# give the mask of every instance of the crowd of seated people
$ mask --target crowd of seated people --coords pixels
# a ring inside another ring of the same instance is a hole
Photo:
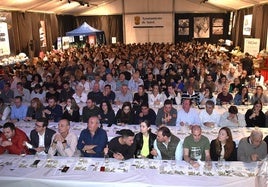
[[[23,64],[17,64],[13,67],[3,67],[5,72],[0,82],[1,93],[0,97],[3,101],[0,105],[0,117],[4,116],[3,120],[9,120],[14,123],[21,120],[32,121],[45,116],[50,122],[60,122],[63,129],[68,130],[69,121],[86,123],[94,116],[98,117],[98,123],[119,124],[139,124],[147,119],[152,125],[180,126],[178,127],[199,125],[203,128],[223,127],[228,126],[241,127],[245,126],[250,127],[268,127],[268,111],[262,111],[262,107],[268,103],[268,97],[266,93],[266,83],[259,70],[254,71],[253,66],[246,66],[242,63],[250,64],[251,57],[241,57],[240,60],[223,52],[217,51],[214,45],[195,43],[164,44],[160,43],[146,43],[144,44],[120,44],[97,47],[71,48],[64,51],[52,51],[42,58],[30,60]],[[226,105],[224,104],[247,105],[252,104],[253,108],[248,110],[245,116],[240,114],[236,106],[230,106],[227,112],[219,118],[214,109],[215,105]],[[63,140],[66,133],[62,131],[62,135],[55,135],[52,154],[56,154],[57,146],[55,142]],[[206,109],[199,113],[191,105],[204,105]],[[130,132],[121,132],[124,142],[126,137],[133,136]],[[160,132],[167,137],[166,142],[171,137],[165,128]],[[118,111],[114,111],[112,105],[120,107]],[[69,155],[70,153],[65,153],[61,150],[59,155]],[[177,110],[175,106],[182,104],[182,108]],[[88,151],[91,155],[91,147],[83,151]],[[130,145],[127,139],[124,145]],[[155,114],[153,108],[159,109]],[[132,138],[129,142],[136,142]],[[155,151],[152,155],[157,156]],[[62,143],[63,148],[66,143]]]

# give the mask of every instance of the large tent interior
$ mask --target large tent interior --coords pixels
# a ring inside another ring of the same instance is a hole
[[[9,38],[11,53],[14,54],[21,52],[25,52],[30,56],[37,56],[41,50],[51,50],[53,45],[57,42],[57,37],[66,35],[66,32],[71,31],[86,22],[91,26],[99,30],[103,30],[106,36],[107,44],[111,44],[113,38],[117,42],[125,43],[154,42],[170,42],[175,43],[181,41],[191,41],[194,37],[194,30],[190,28],[189,35],[180,37],[178,31],[179,24],[177,23],[179,19],[190,19],[189,25],[191,28],[194,17],[198,17],[205,16],[210,18],[210,23],[212,26],[212,19],[217,18],[222,18],[224,22],[221,35],[210,35],[210,37],[197,39],[201,42],[217,43],[217,41],[221,39],[233,41],[234,45],[243,48],[244,42],[244,38],[260,38],[260,50],[266,48],[267,44],[268,0],[134,0],[34,0],[9,0],[1,2],[0,7],[0,13],[11,13],[11,18],[9,29]],[[132,25],[136,16],[151,19],[160,19],[158,23],[162,27],[155,26],[138,28]],[[45,21],[46,30],[47,44],[45,48],[40,47],[39,35],[37,26],[41,20]],[[251,33],[246,36],[242,35],[244,16],[249,14],[253,15],[251,29]]]

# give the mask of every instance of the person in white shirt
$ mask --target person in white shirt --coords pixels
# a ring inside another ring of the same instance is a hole
[[[164,94],[160,93],[160,89],[159,84],[158,86],[157,84],[153,86],[153,88],[152,93],[148,95],[148,100],[150,108],[151,107],[157,107],[155,106],[161,107],[163,106],[165,99],[166,101],[166,96]]]
[[[219,126],[222,127],[245,127],[246,125],[245,118],[243,114],[238,113],[238,110],[236,106],[230,106],[227,112],[226,112],[221,116]]]
[[[191,108],[191,99],[184,99],[182,102],[182,109],[179,110],[177,114],[177,117],[176,126],[188,126],[199,125],[201,124],[198,113],[195,108]]]
[[[91,91],[89,82],[87,80],[85,76],[82,76],[79,83],[77,83],[83,87],[83,91],[87,94]]]
[[[265,76],[261,75],[261,71],[258,69],[256,69],[253,78],[254,76],[257,85],[259,85],[263,86],[264,84],[264,77]]]
[[[213,101],[212,100],[208,100],[206,103],[206,108],[200,112],[199,116],[201,123],[202,126],[205,127],[213,128],[218,126],[220,121],[220,117],[219,113],[217,113],[214,109],[215,105]]]
[[[86,103],[87,99],[87,95],[84,91],[84,89],[82,85],[78,84],[77,86],[76,84],[75,94],[74,92],[73,97],[78,105],[79,102],[80,103]]]

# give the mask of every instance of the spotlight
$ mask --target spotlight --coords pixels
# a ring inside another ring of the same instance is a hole
[[[201,0],[200,4],[208,2],[208,0]]]
[[[85,4],[85,2],[83,1],[79,1],[79,4],[82,6],[86,5]]]

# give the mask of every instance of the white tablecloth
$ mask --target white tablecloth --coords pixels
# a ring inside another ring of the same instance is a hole
[[[239,176],[235,175],[229,176],[219,176],[217,173],[216,163],[213,163],[214,176],[192,176],[186,171],[184,175],[174,174],[160,174],[160,169],[158,168],[151,169],[147,167],[144,169],[138,169],[132,164],[138,161],[132,159],[124,162],[126,168],[128,168],[126,172],[115,170],[115,172],[100,172],[100,167],[105,166],[104,159],[80,158],[65,158],[57,157],[51,158],[59,162],[52,168],[47,168],[48,159],[44,158],[38,158],[31,156],[21,157],[17,156],[15,157],[8,155],[2,155],[0,158],[0,186],[11,187],[32,187],[30,186],[47,187],[49,186],[54,187],[72,187],[77,186],[81,187],[96,186],[106,187],[127,186],[139,187],[160,186],[193,186],[198,187],[209,186],[213,187],[217,186],[232,187],[242,186],[245,187],[251,187],[255,186],[255,176]],[[247,164],[239,162],[230,162],[229,166],[230,170],[237,171],[249,171],[255,174],[257,171],[256,163]],[[189,167],[188,164],[182,161],[172,166],[175,168],[185,168]],[[80,161],[86,164],[87,166],[85,170],[74,170]],[[41,160],[36,169],[30,166],[36,158]],[[109,165],[120,166],[121,162],[111,159],[110,160]],[[70,168],[66,173],[62,173],[60,169],[65,165],[69,166]],[[165,162],[167,168],[170,164],[170,162],[163,161],[158,161],[159,165],[161,165]],[[202,169],[200,174],[203,175]]]

